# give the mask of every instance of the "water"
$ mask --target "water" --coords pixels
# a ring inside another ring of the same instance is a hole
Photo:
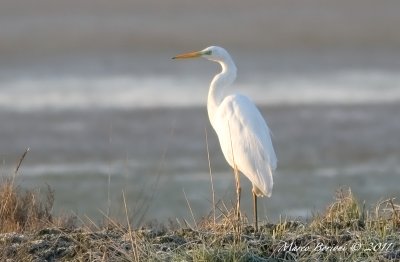
[[[379,4],[354,1],[324,5],[316,1],[311,5],[283,2],[250,2],[243,6],[238,2],[229,7],[210,1],[209,5],[183,5],[177,0],[154,4],[142,1],[93,4],[67,1],[58,6],[47,0],[40,0],[28,9],[17,1],[1,2],[0,87],[0,139],[1,175],[10,174],[25,148],[31,149],[21,168],[18,178],[23,186],[44,188],[48,183],[55,191],[55,213],[74,213],[99,220],[105,213],[124,218],[122,191],[136,222],[144,214],[144,220],[191,219],[188,201],[197,219],[210,213],[212,197],[207,149],[208,143],[216,199],[223,199],[228,205],[235,199],[233,174],[223,158],[216,136],[208,122],[206,110],[207,85],[219,67],[207,61],[174,61],[170,58],[178,53],[204,47],[210,44],[220,44],[228,48],[237,63],[239,74],[234,86],[227,91],[245,93],[257,103],[273,132],[273,140],[279,160],[272,197],[259,202],[261,215],[275,222],[282,215],[307,217],[314,211],[322,211],[340,186],[350,186],[360,200],[372,205],[380,199],[399,196],[398,185],[400,181],[400,120],[400,62],[397,1]],[[243,178],[243,209],[251,215],[251,185]],[[228,18],[226,8],[231,11]]]

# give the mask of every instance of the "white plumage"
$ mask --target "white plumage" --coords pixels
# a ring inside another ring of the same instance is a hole
[[[261,114],[253,103],[245,96],[238,94],[232,95],[225,98],[217,109],[215,124],[214,128],[218,136],[222,150],[226,160],[232,168],[236,167],[253,183],[253,191],[259,196],[271,196],[273,184],[272,170],[275,170],[277,162],[270,135],[269,130]]]
[[[218,136],[221,148],[226,160],[235,171],[238,198],[237,203],[238,216],[239,215],[241,190],[240,187],[239,176],[236,171],[238,170],[246,176],[251,182],[253,187],[255,226],[257,231],[258,226],[257,221],[257,196],[271,196],[273,184],[273,172],[276,168],[277,164],[277,160],[271,139],[270,131],[263,117],[253,102],[245,96],[238,94],[229,95],[225,97],[223,92],[224,88],[232,84],[236,77],[236,66],[227,51],[221,47],[211,46],[201,51],[188,53],[176,56],[175,59],[202,57],[212,61],[217,62],[221,65],[222,71],[214,77],[210,85],[208,96],[207,108],[210,122]]]

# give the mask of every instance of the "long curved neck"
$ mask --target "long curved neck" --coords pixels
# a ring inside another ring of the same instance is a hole
[[[209,118],[211,125],[215,128],[214,120],[215,118],[215,114],[224,97],[223,94],[224,88],[232,84],[236,77],[236,73],[237,69],[233,61],[229,56],[223,61],[216,61],[222,66],[222,70],[219,74],[215,75],[211,82],[209,90],[208,95],[207,109]]]

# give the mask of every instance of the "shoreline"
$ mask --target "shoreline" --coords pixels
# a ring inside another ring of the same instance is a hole
[[[143,221],[137,226],[133,225],[124,198],[126,222],[122,222],[106,216],[102,224],[97,224],[86,216],[82,218],[75,216],[53,217],[52,212],[55,192],[48,186],[47,198],[41,199],[36,191],[23,190],[14,183],[15,176],[2,181],[0,185],[0,260],[9,261],[105,261],[252,261],[279,260],[292,261],[315,260],[330,260],[397,261],[400,257],[400,205],[394,198],[381,201],[373,209],[368,209],[356,199],[350,188],[338,190],[334,201],[322,213],[314,213],[311,219],[304,221],[299,219],[293,221],[284,219],[275,224],[260,221],[260,230],[256,233],[251,221],[247,220],[246,213],[238,220],[233,208],[231,209],[223,202],[216,203],[215,213],[211,213],[199,220],[180,220],[171,218],[169,222],[161,224],[154,220]]]

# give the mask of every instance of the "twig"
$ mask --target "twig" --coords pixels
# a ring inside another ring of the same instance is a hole
[[[393,212],[392,218],[393,226],[396,227],[398,219],[398,215],[397,211],[398,211],[395,206],[393,202],[394,197],[393,199],[392,197],[389,201],[391,205]]]
[[[125,211],[128,228],[129,232],[129,236],[131,241],[131,247],[133,252],[134,258],[135,261],[139,261],[138,254],[137,255],[137,250],[135,249],[135,245],[137,248],[136,237],[135,238],[135,242],[133,239],[132,231],[129,219],[128,213],[125,196],[124,191],[122,191],[123,198]]]
[[[215,193],[214,189],[213,180],[212,172],[210,158],[208,142],[207,130],[205,127],[205,133],[206,145],[208,161],[209,168],[209,172],[211,184],[212,195],[213,213],[213,217],[214,227],[216,223],[216,217],[215,200]]]
[[[184,189],[182,189],[183,192],[187,203],[192,217],[194,223],[196,228],[197,228],[197,223],[192,210],[191,206],[189,202],[186,194]]]
[[[14,173],[14,175],[17,175],[19,169],[23,161],[27,154],[30,150],[29,146],[22,155],[19,160],[15,170]]]

